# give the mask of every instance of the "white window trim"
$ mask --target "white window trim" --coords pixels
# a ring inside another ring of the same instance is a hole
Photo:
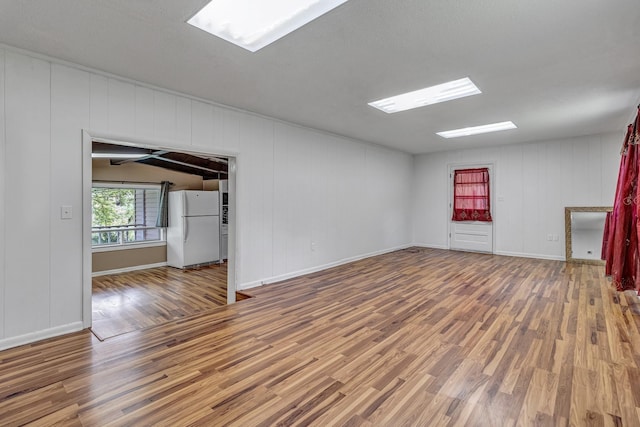
[[[108,252],[124,250],[137,249],[166,246],[166,240],[162,241],[150,241],[146,242],[132,243],[113,245],[104,245],[92,247],[92,253]]]
[[[120,181],[115,182],[97,181],[92,182],[92,187],[107,188],[114,188],[137,189],[161,189],[161,184],[141,183],[134,183],[136,182],[128,183]]]
[[[107,252],[131,249],[138,249],[150,247],[166,246],[166,228],[160,227],[161,240],[136,242],[110,245],[99,245],[97,246],[91,245],[91,253]],[[137,183],[133,182],[129,183],[121,181],[114,182],[104,181],[92,181],[92,188],[114,188],[137,189],[161,189],[161,184],[145,183]]]

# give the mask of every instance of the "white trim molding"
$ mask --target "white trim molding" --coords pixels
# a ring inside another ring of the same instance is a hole
[[[0,340],[0,351],[10,348],[32,343],[50,338],[83,330],[83,322],[79,321],[68,324],[46,329],[39,331],[3,339]]]
[[[237,290],[241,291],[274,283],[324,270],[342,265],[367,258],[409,248],[416,245],[410,244],[407,244],[399,246],[352,257],[342,259],[337,261],[314,267],[267,278],[260,280],[244,283],[239,285]]]
[[[495,251],[494,254],[496,255],[514,257],[528,258],[548,260],[565,261],[565,257],[561,255],[554,255],[536,254],[516,252],[504,251]]]
[[[442,245],[423,243],[415,243],[411,246],[422,247],[420,248],[440,249],[447,250],[449,249],[447,245]]]
[[[92,277],[97,277],[107,275],[122,273],[154,268],[162,267],[167,266],[167,262],[158,263],[143,265],[134,266],[117,269],[107,270],[102,271],[92,272]]]
[[[492,255],[515,257],[549,260],[561,261],[565,261],[565,258],[562,256],[558,256],[539,254],[535,254],[519,252],[501,251],[495,251]],[[437,245],[421,243],[415,243],[411,246],[434,249],[453,250],[443,245]],[[472,253],[487,254],[492,254],[485,252],[474,252]]]

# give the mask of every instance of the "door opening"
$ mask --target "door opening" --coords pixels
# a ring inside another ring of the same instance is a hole
[[[458,164],[449,166],[448,192],[449,196],[448,213],[449,218],[448,222],[449,226],[448,235],[449,249],[476,252],[493,253],[493,242],[494,238],[493,215],[495,181],[494,177],[495,167],[491,162],[481,164]],[[458,172],[458,182],[456,182],[456,172]],[[476,209],[470,209],[475,204]],[[485,178],[488,182],[482,183]]]
[[[235,201],[236,159],[234,155],[191,151],[162,147],[151,142],[139,143],[101,138],[84,131],[83,137],[83,327],[91,327],[99,314],[93,308],[93,288],[94,252],[109,252],[125,258],[146,253],[140,259],[140,268],[148,266],[152,269],[140,270],[134,267],[104,271],[105,267],[101,267],[105,273],[120,273],[120,280],[135,280],[146,275],[150,282],[156,281],[175,284],[174,293],[184,292],[185,299],[191,297],[203,303],[193,305],[194,313],[185,312],[183,305],[167,315],[167,306],[160,298],[171,299],[169,290],[157,286],[158,308],[165,311],[158,318],[178,318],[204,310],[208,299],[213,305],[236,302],[235,246]],[[218,259],[196,269],[184,270],[162,267],[166,264],[166,228],[154,228],[154,224],[141,223],[145,216],[156,215],[148,205],[157,203],[155,191],[149,189],[158,187],[161,181],[172,181],[172,190],[203,191],[218,191],[218,210],[213,214],[218,220],[215,236],[225,233],[226,243],[216,242]],[[116,187],[118,201],[125,200],[117,208],[130,204],[131,212],[125,213],[125,217],[130,219],[127,224],[110,224],[102,229],[92,222],[92,192],[97,177],[102,187]],[[99,151],[114,148],[123,152],[138,152],[136,157],[143,161],[101,159],[102,168],[107,161],[108,167],[96,172],[92,151],[99,146]],[[206,289],[207,295],[197,295],[199,282],[204,283],[216,282],[215,289]],[[153,250],[158,254],[164,251],[165,257],[160,263],[149,262],[153,257]],[[139,323],[144,327],[154,324],[150,317]],[[220,220],[223,214],[223,204],[225,218],[224,231]],[[153,298],[153,292],[148,292],[142,296]],[[179,287],[181,278],[187,286]],[[101,283],[118,284],[108,280]],[[111,304],[106,298],[107,307]],[[97,247],[104,243],[103,249]],[[171,165],[163,169],[164,164]],[[223,189],[226,196],[221,196]]]

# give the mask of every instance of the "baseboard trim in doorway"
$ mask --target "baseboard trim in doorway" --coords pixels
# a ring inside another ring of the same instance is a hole
[[[167,266],[167,262],[158,263],[143,265],[134,266],[117,269],[107,270],[95,272],[92,273],[92,277],[96,277],[101,276],[115,274],[131,272],[139,270],[149,269]]]

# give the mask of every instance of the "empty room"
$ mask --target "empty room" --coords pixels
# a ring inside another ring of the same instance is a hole
[[[67,426],[587,426],[640,426],[640,185],[640,54],[640,9],[635,1],[570,0],[553,3],[498,0],[475,2],[360,0],[154,0],[9,0],[0,2],[0,425]]]

